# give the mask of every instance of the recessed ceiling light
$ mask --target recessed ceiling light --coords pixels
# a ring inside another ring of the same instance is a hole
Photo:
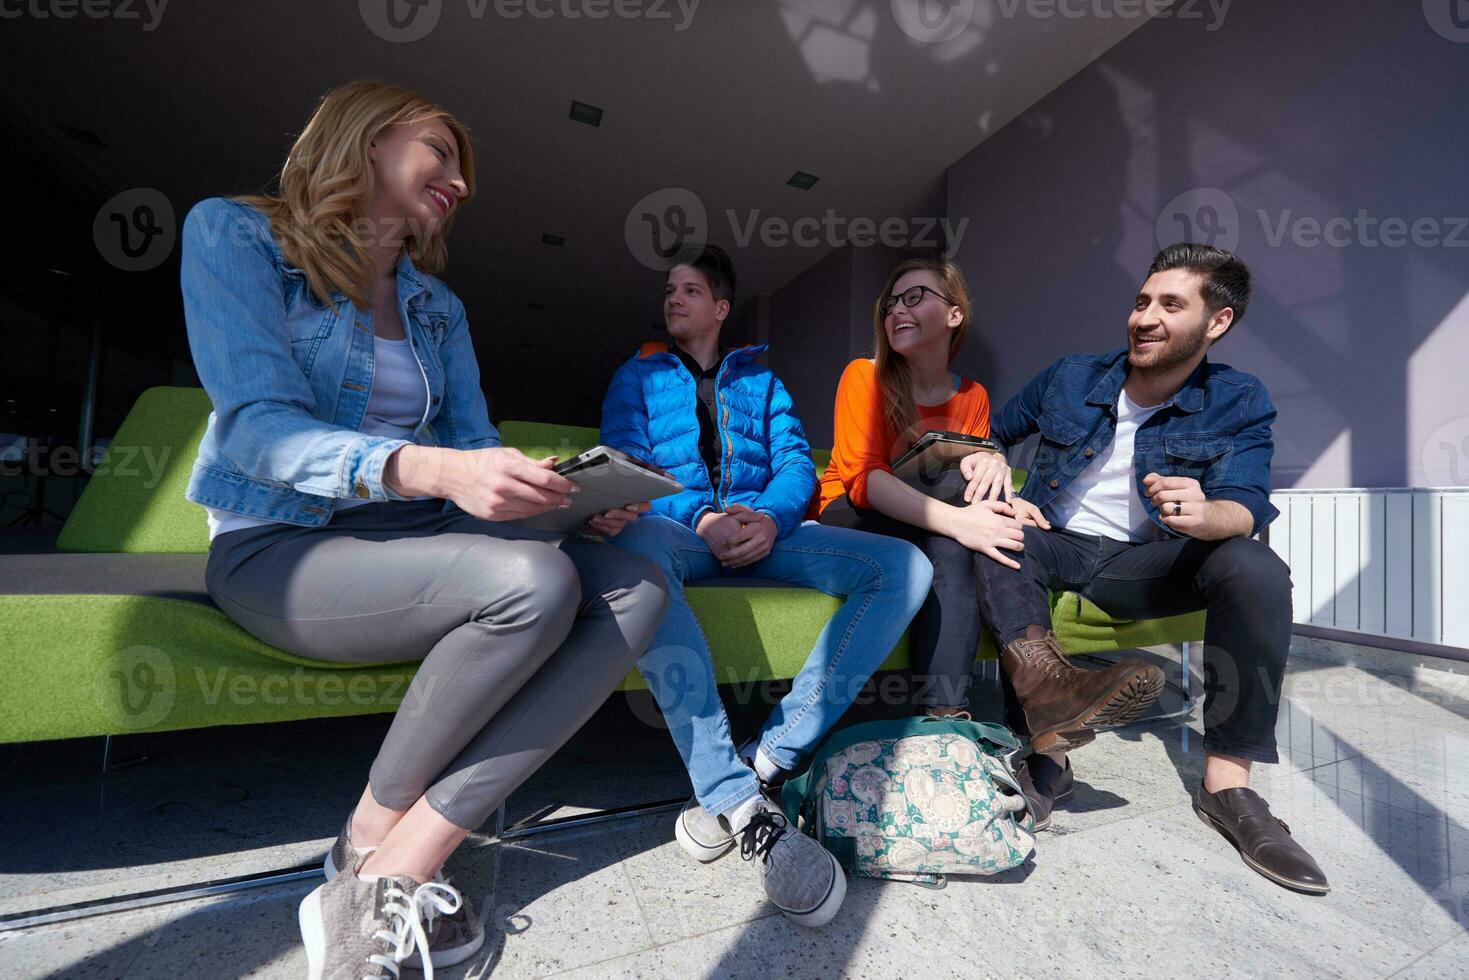
[[[604,113],[602,108],[589,104],[574,100],[571,104],[569,119],[594,127],[600,126]]]
[[[809,190],[821,179],[815,175],[802,171],[798,171],[787,181],[787,185],[803,190]]]
[[[72,140],[82,144],[100,148],[106,148],[104,141],[94,132],[86,129],[58,124],[59,129]]]
[[[565,241],[564,236],[550,234],[545,232],[541,237],[541,243],[555,247],[560,247],[564,245]]]
[[[546,308],[545,304],[537,302],[530,302],[528,305],[528,309],[535,311],[544,311]]]

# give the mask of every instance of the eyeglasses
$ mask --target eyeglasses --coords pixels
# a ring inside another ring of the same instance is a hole
[[[883,300],[881,308],[882,315],[886,316],[893,310],[900,298],[906,308],[912,308],[918,305],[923,299],[925,293],[931,293],[950,305],[958,305],[942,294],[925,285],[914,285],[900,294],[890,295]]]

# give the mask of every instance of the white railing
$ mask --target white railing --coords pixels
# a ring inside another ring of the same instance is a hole
[[[1358,633],[1399,638],[1469,649],[1469,488],[1429,489],[1399,489],[1288,490],[1272,492],[1271,499],[1282,515],[1268,528],[1270,546],[1292,569],[1294,622]]]

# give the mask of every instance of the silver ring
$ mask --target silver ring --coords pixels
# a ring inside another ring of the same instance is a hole
[[[1173,504],[1173,516],[1177,516],[1181,515],[1183,505],[1181,501],[1175,501]]]

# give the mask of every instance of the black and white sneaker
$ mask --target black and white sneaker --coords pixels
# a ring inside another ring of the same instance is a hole
[[[842,905],[846,891],[845,874],[836,859],[820,843],[791,826],[779,807],[762,795],[749,807],[736,812],[749,818],[736,832],[739,839],[741,858],[755,863],[768,899],[788,918],[799,925],[815,928],[829,923]]]

